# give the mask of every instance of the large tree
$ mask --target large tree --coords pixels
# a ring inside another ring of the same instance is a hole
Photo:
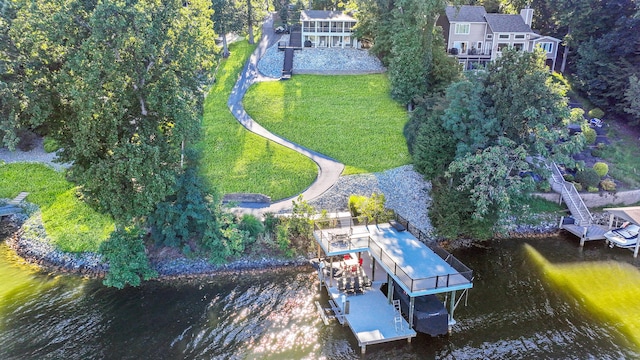
[[[229,33],[238,32],[242,30],[243,26],[242,18],[243,19],[242,9],[237,0],[212,0],[212,4],[214,12],[212,17],[215,32],[222,37],[222,56],[226,59],[230,54],[228,48],[226,35]]]
[[[453,159],[447,168],[446,174],[457,191],[469,194],[474,207],[473,217],[478,220],[490,215],[502,220],[511,211],[512,199],[531,190],[531,181],[518,175],[524,171],[543,171],[542,162],[535,164],[536,160],[546,159],[568,164],[573,163],[570,155],[582,147],[583,140],[581,135],[569,137],[566,127],[571,115],[564,95],[566,90],[553,81],[544,63],[544,55],[539,51],[533,53],[505,50],[502,57],[489,65],[486,72],[468,73],[466,79],[453,83],[447,90],[447,107],[442,118],[442,129],[446,134],[435,138],[448,137],[456,147],[439,147],[446,152],[439,154],[428,144],[430,137],[423,135],[414,146],[414,159],[419,159],[422,168],[431,169],[424,174],[440,175],[444,160]]]
[[[69,105],[59,94],[60,76],[65,72],[64,64],[77,50],[90,31],[87,22],[88,14],[93,10],[92,3],[72,0],[53,0],[51,1],[24,1],[6,2],[0,17],[3,24],[0,31],[0,90],[3,94],[0,104],[0,113],[2,117],[3,145],[13,148],[17,142],[16,136],[19,130],[43,127],[53,129],[60,126],[61,121],[69,115]]]
[[[79,0],[37,0],[21,3],[9,31],[10,38],[18,54],[13,61],[13,84],[22,103],[19,116],[20,124],[31,126],[46,126],[49,134],[57,139],[62,146],[61,160],[74,163],[69,174],[80,185],[85,198],[123,222],[146,215],[171,191],[176,174],[180,172],[181,147],[197,136],[203,92],[212,66],[215,48],[210,2],[205,0],[135,1],[86,2]]]
[[[359,21],[356,36],[373,43],[371,51],[378,55],[388,68],[392,87],[391,94],[398,101],[411,106],[419,102],[421,97],[445,87],[457,73],[456,66],[453,61],[444,54],[445,48],[440,30],[435,27],[437,16],[443,12],[447,2],[439,0],[379,0],[371,2],[362,0],[357,2],[358,11],[356,15]]]

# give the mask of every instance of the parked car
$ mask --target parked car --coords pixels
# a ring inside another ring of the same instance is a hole
[[[289,29],[287,25],[285,23],[284,25],[276,27],[275,29],[275,33],[278,34],[282,34],[289,33]]]

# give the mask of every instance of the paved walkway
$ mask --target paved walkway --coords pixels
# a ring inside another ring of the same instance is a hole
[[[247,129],[252,132],[300,153],[314,161],[318,166],[318,176],[313,184],[302,193],[304,199],[308,201],[321,195],[332,187],[339,178],[344,168],[344,165],[324,155],[287,140],[271,133],[254,121],[245,111],[242,104],[242,100],[247,90],[253,83],[261,81],[273,81],[274,79],[261,76],[257,69],[258,61],[268,48],[276,43],[279,37],[273,32],[273,21],[271,17],[264,23],[262,38],[258,46],[247,62],[240,77],[232,90],[228,103],[229,109],[239,122]],[[241,204],[237,212],[259,214],[269,212],[276,213],[292,207],[292,202],[297,196],[272,203],[269,207],[253,204]]]

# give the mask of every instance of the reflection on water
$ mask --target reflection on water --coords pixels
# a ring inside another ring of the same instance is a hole
[[[335,323],[326,327],[315,313],[314,300],[326,304],[326,296],[319,293],[317,279],[312,269],[289,269],[257,275],[228,276],[171,283],[151,282],[139,288],[130,288],[119,291],[103,287],[100,282],[71,276],[51,276],[23,266],[2,244],[0,251],[0,359],[80,359],[95,358],[120,359],[360,359],[360,351],[350,330]],[[409,344],[403,341],[367,347],[366,359],[450,359],[587,358],[614,359],[636,357],[635,348],[628,345],[616,327],[584,312],[580,304],[550,286],[524,249],[524,240],[499,240],[480,247],[453,252],[455,256],[471,267],[476,276],[467,307],[461,306],[456,312],[457,323],[452,335],[435,338],[420,335]],[[617,260],[636,266],[628,251],[612,252],[601,245],[589,244],[581,252],[573,239],[554,238],[531,241],[535,249],[554,264],[590,260]]]
[[[559,291],[566,291],[581,303],[585,310],[619,328],[636,347],[640,350],[640,270],[629,263],[616,261],[580,262],[564,264],[552,264],[547,260],[531,246],[525,245],[526,250],[545,275]]]

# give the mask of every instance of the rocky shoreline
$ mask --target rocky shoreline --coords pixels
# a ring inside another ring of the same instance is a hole
[[[25,220],[25,215],[14,215],[2,221],[2,233],[7,234],[6,242],[8,246],[29,263],[37,265],[50,272],[79,275],[94,278],[103,278],[108,271],[109,267],[103,260],[101,254],[91,252],[77,253],[70,253],[61,251],[51,244],[46,238],[40,215],[35,214]],[[301,257],[290,259],[262,257],[258,259],[240,259],[226,264],[218,265],[211,264],[207,259],[182,257],[173,259],[158,259],[150,261],[152,268],[157,271],[159,280],[182,279],[211,275],[234,274],[248,272],[259,272],[308,265],[308,259]]]
[[[39,212],[29,217],[22,215],[14,215],[2,221],[3,234],[10,234],[6,239],[7,245],[28,262],[38,265],[47,271],[58,273],[73,274],[93,278],[103,278],[108,270],[108,265],[103,260],[100,254],[90,252],[84,253],[68,253],[60,251],[48,242]],[[257,273],[295,267],[309,266],[308,259],[302,256],[292,259],[270,257],[248,258],[239,259],[229,263],[220,265],[211,264],[208,260],[203,258],[171,257],[151,257],[150,261],[152,268],[158,272],[158,280],[190,279],[205,276],[215,276],[245,273]],[[538,225],[522,225],[514,226],[508,237],[537,237],[554,235],[558,233],[557,222],[543,221]],[[478,242],[472,239],[457,239],[440,244],[450,251],[454,249],[477,246]]]

